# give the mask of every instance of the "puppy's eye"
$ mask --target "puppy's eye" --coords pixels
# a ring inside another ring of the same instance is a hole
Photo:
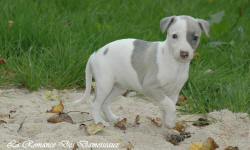
[[[198,36],[194,36],[191,38],[195,41],[197,41],[199,37]]]
[[[177,39],[178,35],[177,37],[177,34],[173,34],[172,37],[173,39]]]

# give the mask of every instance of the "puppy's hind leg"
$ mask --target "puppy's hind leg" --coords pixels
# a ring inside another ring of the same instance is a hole
[[[125,92],[126,92],[126,89],[119,88],[115,83],[111,91],[107,97],[106,98],[102,106],[104,114],[105,114],[106,118],[110,121],[119,121],[121,118],[117,116],[112,112],[110,107],[111,103],[115,101],[118,97],[119,96]]]
[[[95,97],[92,104],[91,105],[92,116],[94,120],[95,123],[99,123],[99,122],[103,123],[104,126],[109,126],[109,122],[108,124],[105,120],[104,121],[101,115],[102,106],[104,101],[111,91],[112,90],[113,82],[110,78],[108,79],[101,79],[99,78],[96,82]]]

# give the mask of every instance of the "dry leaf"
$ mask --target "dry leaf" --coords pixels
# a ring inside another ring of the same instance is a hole
[[[198,150],[202,147],[202,143],[200,142],[193,142],[195,143],[191,143],[189,150]]]
[[[72,150],[76,150],[78,147],[77,143],[75,143]]]
[[[174,145],[178,145],[181,141],[184,141],[185,137],[186,136],[180,135],[171,135],[167,137],[167,141],[168,141]]]
[[[6,124],[7,122],[3,120],[0,120],[0,125],[4,123]]]
[[[237,147],[227,146],[229,147],[225,148],[225,150],[238,150],[240,149],[236,146]]]
[[[126,92],[122,94],[122,96],[127,97],[127,96],[129,92],[129,90],[126,90]]]
[[[68,114],[64,113],[61,113],[57,114],[49,118],[48,119],[47,121],[51,123],[57,123],[64,122],[68,122],[73,124],[73,120],[72,119]]]
[[[132,150],[134,148],[133,144],[129,141],[127,145],[126,146],[126,150]]]
[[[184,95],[180,94],[178,98],[178,100],[176,104],[178,106],[179,106],[184,103],[185,103],[187,99]]]
[[[4,59],[0,58],[0,64],[6,64],[6,61]]]
[[[104,125],[103,124],[99,122],[98,124],[92,124],[85,126],[85,130],[88,134],[89,135],[94,135],[99,132],[103,130],[104,129]]]
[[[156,118],[146,117],[150,120],[151,120],[152,123],[159,127],[160,127],[162,123],[162,119],[157,117]]]
[[[47,113],[62,113],[64,108],[63,103],[62,105],[62,101],[60,101],[59,105],[52,106],[52,109],[48,111],[47,109]]]
[[[138,125],[141,123],[139,122],[140,120],[140,116],[138,114],[135,119],[135,123]]]
[[[210,137],[209,136],[205,142],[203,142],[202,147],[198,150],[214,150],[219,147],[215,141]]]
[[[208,119],[204,118],[200,118],[192,124],[195,126],[197,126],[201,127],[206,126],[210,124]]]
[[[184,132],[186,127],[184,121],[180,121],[176,122],[176,124],[174,128],[172,129],[179,131],[180,132]]]
[[[15,110],[10,110],[9,113],[15,113],[17,111]]]
[[[193,56],[193,59],[196,60],[200,57],[200,54],[197,52],[195,52]]]
[[[126,124],[127,118],[126,118],[122,119],[122,120],[115,123],[114,126],[115,127],[117,127],[121,129],[122,130],[126,130]]]
[[[196,143],[192,143],[190,146],[190,150],[215,150],[216,148],[220,148],[219,147],[215,141],[210,137],[208,138],[207,139],[207,140],[202,143],[198,142]]]

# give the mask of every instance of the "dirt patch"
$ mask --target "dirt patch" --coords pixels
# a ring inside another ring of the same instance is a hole
[[[186,131],[191,133],[191,137],[185,140],[176,146],[166,141],[161,132],[160,128],[154,125],[147,117],[161,117],[159,109],[151,103],[146,101],[139,97],[122,97],[112,105],[112,110],[117,114],[127,119],[127,127],[125,131],[115,127],[111,124],[109,127],[105,127],[102,132],[89,136],[84,129],[78,127],[82,124],[87,125],[93,123],[91,115],[82,112],[90,112],[90,106],[89,101],[80,105],[72,105],[71,103],[82,95],[83,91],[69,90],[58,91],[58,96],[62,101],[64,105],[64,112],[75,111],[69,114],[74,122],[73,124],[65,122],[55,123],[48,123],[47,119],[55,114],[45,112],[54,105],[58,105],[59,101],[46,99],[46,90],[42,90],[30,93],[26,90],[14,89],[0,89],[0,119],[7,123],[0,123],[0,148],[7,149],[7,144],[12,145],[19,146],[19,149],[36,149],[31,147],[38,143],[56,143],[55,147],[49,149],[73,149],[76,142],[83,141],[88,141],[88,144],[93,143],[119,143],[119,149],[127,149],[128,142],[132,145],[132,149],[145,149],[174,150],[189,149],[192,142],[203,142],[209,137],[213,138],[219,146],[218,150],[223,150],[229,146],[236,146],[241,150],[246,150],[250,149],[250,121],[248,115],[244,113],[233,113],[227,110],[224,110],[212,112],[207,115],[208,119],[213,120],[210,125],[202,127],[193,126],[192,123],[201,117],[200,115],[179,115],[177,120],[185,120],[187,124]],[[140,124],[135,124],[135,119],[138,114],[140,115]],[[25,142],[31,144],[26,144],[26,148],[22,147]],[[81,145],[77,144],[81,150]],[[22,127],[20,128],[21,123]]]

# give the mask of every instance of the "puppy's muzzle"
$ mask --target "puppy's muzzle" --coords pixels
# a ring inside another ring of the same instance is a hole
[[[184,59],[188,57],[189,55],[190,54],[186,51],[180,51],[180,57]]]

